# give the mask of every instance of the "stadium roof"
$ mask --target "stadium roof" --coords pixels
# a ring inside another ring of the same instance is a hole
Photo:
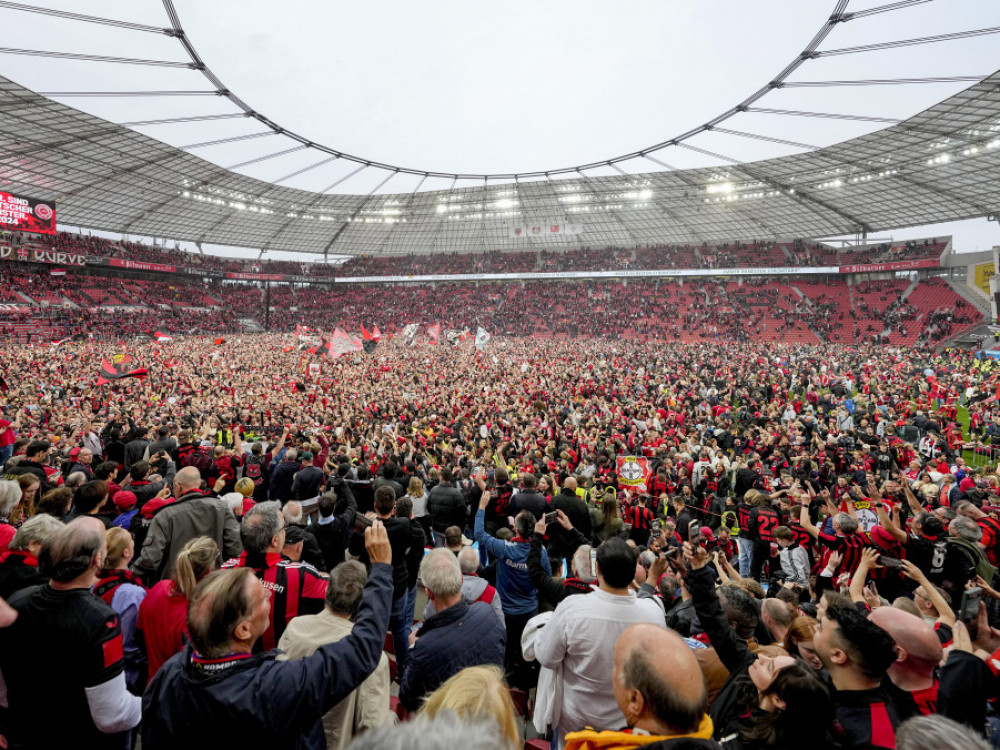
[[[421,171],[353,156],[306,139],[246,105],[207,66],[189,41],[170,0],[164,0],[169,27],[86,16],[74,12],[0,2],[7,13],[46,18],[92,29],[109,29],[180,43],[185,60],[153,60],[0,47],[4,56],[74,65],[81,61],[125,69],[164,70],[207,78],[211,90],[82,91],[40,94],[0,77],[0,188],[57,203],[60,223],[125,234],[274,250],[337,254],[432,253],[567,246],[613,246],[847,235],[979,217],[998,212],[999,193],[995,188],[1000,167],[1000,75],[804,81],[789,77],[806,62],[818,58],[839,60],[861,53],[991,37],[1000,26],[829,49],[820,46],[832,29],[929,6],[922,0],[903,0],[852,12],[841,0],[812,40],[771,82],[707,123],[647,148],[603,161],[544,172],[481,175]],[[895,84],[968,84],[972,86],[907,120],[811,109],[761,101],[770,91],[880,88]],[[186,116],[116,124],[57,102],[64,97],[158,97],[224,101],[237,111],[231,114],[176,113]],[[754,134],[733,123],[745,114],[819,124],[837,121],[890,127],[821,149],[798,141],[817,135]],[[806,151],[747,163],[716,152],[713,139],[727,137]],[[196,143],[165,144],[133,128],[191,122],[206,134]],[[317,192],[279,184],[327,164],[351,170]],[[239,172],[284,160],[285,153],[315,161],[270,183]],[[224,166],[195,155],[265,142],[273,150]],[[725,166],[679,169],[665,163],[685,154],[700,155]],[[375,175],[379,184],[364,194],[347,194],[358,173]],[[245,123],[236,136],[221,138],[214,128],[223,120]],[[417,186],[405,192],[384,193],[399,184],[396,175],[409,176]],[[634,164],[651,165],[664,171],[634,173]],[[989,51],[975,59],[996,61]]]

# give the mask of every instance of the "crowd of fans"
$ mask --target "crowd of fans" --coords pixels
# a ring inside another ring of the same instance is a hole
[[[489,251],[478,253],[409,254],[389,256],[358,256],[341,263],[313,263],[259,259],[236,259],[185,251],[178,246],[152,245],[125,240],[113,240],[89,234],[60,232],[51,240],[15,233],[0,233],[0,243],[18,245],[28,241],[37,246],[86,255],[223,272],[260,273],[318,277],[490,273],[683,269],[710,269],[756,267],[811,266],[878,263],[939,257],[946,247],[946,241],[935,239],[884,244],[840,251],[826,245],[798,240],[791,242],[763,241],[692,245],[661,244],[631,248],[596,248],[584,247],[561,250]]]
[[[401,336],[335,359],[305,351],[293,335],[267,334],[219,340],[191,337],[129,346],[91,341],[11,349],[0,364],[0,633],[0,734],[8,747],[166,748],[228,745],[329,748],[568,748],[982,748],[996,745],[1000,619],[1000,474],[992,446],[1000,446],[1000,368],[967,352],[742,341],[651,346],[626,340],[538,341],[494,337],[484,345],[433,346]],[[734,303],[743,316],[763,290]],[[486,296],[467,303],[518,305]]]
[[[0,308],[0,334],[26,344],[86,335],[109,340],[149,332],[230,334],[262,327],[277,331],[292,331],[304,312],[354,332],[374,321],[387,333],[397,333],[409,323],[441,324],[444,329],[473,330],[481,324],[497,335],[683,341],[782,341],[790,343],[857,342],[921,345],[935,345],[982,320],[982,314],[942,280],[924,280],[903,300],[909,281],[863,282],[848,288],[840,278],[782,280],[762,276],[724,283],[711,279],[588,280],[556,282],[420,284],[363,286],[274,283],[266,290],[250,283],[218,280],[210,282],[179,277],[166,281],[73,273],[53,277],[46,267],[0,264],[0,280],[15,308]]]

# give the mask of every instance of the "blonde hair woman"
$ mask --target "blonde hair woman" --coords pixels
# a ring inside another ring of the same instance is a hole
[[[139,608],[146,595],[144,585],[128,568],[135,554],[134,540],[128,531],[119,527],[113,527],[106,532],[107,553],[100,578],[93,589],[94,594],[102,599],[119,615],[123,641],[126,683],[130,689],[141,689],[145,683],[144,656],[136,641],[136,626]]]
[[[477,666],[463,669],[445,682],[427,698],[422,710],[432,719],[441,711],[453,711],[464,723],[474,719],[494,719],[502,736],[508,743],[511,750],[522,746],[517,727],[515,709],[501,669],[495,666]]]
[[[179,552],[175,566],[173,578],[161,581],[152,588],[139,609],[137,629],[142,632],[148,660],[148,675],[150,679],[169,658],[182,650],[186,621],[188,600],[198,582],[221,565],[221,555],[217,544],[210,537],[202,536],[191,540]]]

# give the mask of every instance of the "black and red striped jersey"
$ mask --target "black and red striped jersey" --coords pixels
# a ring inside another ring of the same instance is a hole
[[[985,553],[990,563],[995,566],[997,565],[997,547],[1000,542],[1000,521],[990,516],[985,516],[975,521],[982,531],[982,537],[980,541],[984,548]]]
[[[841,552],[843,558],[837,573],[854,573],[860,563],[863,549],[872,545],[871,539],[867,533],[857,532],[846,536],[834,535],[821,531],[818,536],[818,542],[823,546],[833,551]]]
[[[269,627],[254,646],[254,651],[268,651],[276,647],[288,623],[297,615],[316,614],[323,610],[328,581],[317,569],[307,563],[295,562],[277,553],[269,553],[265,556],[248,556],[245,551],[239,558],[234,558],[223,564],[223,568],[251,567],[271,595],[271,607],[269,615]]]

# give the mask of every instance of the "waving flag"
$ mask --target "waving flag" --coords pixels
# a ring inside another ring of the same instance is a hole
[[[438,323],[433,326],[428,327],[427,332],[431,340],[433,345],[438,346],[441,329],[440,323]]]
[[[491,338],[491,334],[481,327],[478,327],[476,335],[475,344],[476,349],[481,352],[485,351],[486,346]]]
[[[419,324],[413,323],[405,326],[400,333],[401,337],[406,341],[408,346],[413,346],[417,334],[419,329]]]
[[[632,489],[644,494],[647,490],[647,479],[650,473],[649,461],[646,457],[622,456],[616,459],[616,469],[619,487]]]
[[[361,327],[363,341],[362,345],[365,352],[371,354],[374,352],[379,342],[380,334],[376,335],[377,331],[377,326],[374,332],[370,332],[363,326]]]
[[[372,330],[372,335],[375,340],[379,340],[380,339],[382,335],[377,325],[375,325],[373,331]]]
[[[155,340],[159,342],[163,342],[172,341],[173,337],[167,334],[163,333],[159,331],[155,331],[152,335]]]
[[[140,378],[144,378],[148,375],[148,371],[144,368],[130,369],[131,359],[128,354],[116,354],[108,360],[104,360],[101,365],[96,384],[102,385],[115,380],[129,377]]]

